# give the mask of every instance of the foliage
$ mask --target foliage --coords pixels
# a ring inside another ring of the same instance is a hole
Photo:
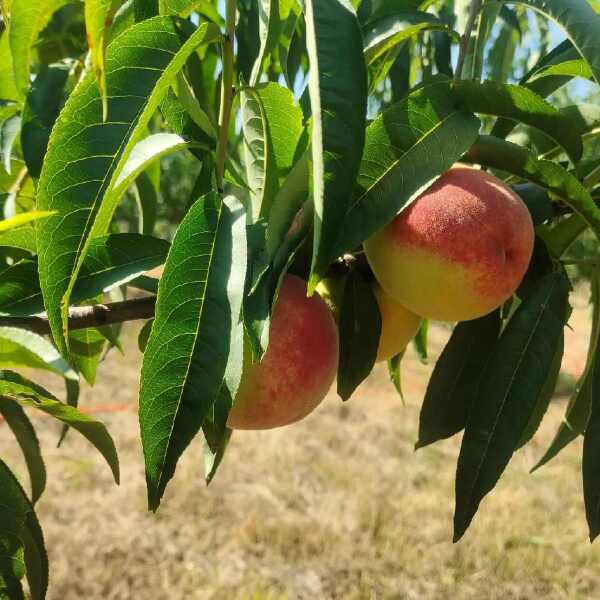
[[[32,486],[29,495],[0,459],[0,597],[22,598],[24,576],[34,599],[46,596],[48,563],[34,507],[46,484],[43,453],[27,411],[41,410],[84,435],[103,455],[118,481],[117,453],[105,427],[76,409],[80,377],[93,384],[103,352],[118,345],[119,330],[99,318],[99,305],[110,301],[111,323],[146,318],[139,342],[144,358],[141,376],[140,417],[150,508],[156,510],[182,453],[196,435],[204,438],[206,478],[210,483],[223,459],[232,433],[226,425],[245,361],[259,359],[268,344],[270,316],[283,275],[289,271],[308,280],[310,294],[323,277],[342,277],[345,283],[339,306],[340,357],[337,390],[346,401],[373,368],[382,319],[370,286],[372,274],[362,258],[362,244],[457,161],[472,162],[501,176],[525,200],[536,226],[536,249],[528,272],[510,306],[475,321],[457,325],[432,374],[422,408],[417,448],[464,431],[456,482],[455,540],[461,537],[513,454],[535,435],[558,380],[571,283],[583,275],[592,279],[594,320],[586,369],[569,405],[565,421],[542,463],[580,435],[584,436],[583,472],[586,509],[592,540],[600,530],[600,442],[596,369],[598,361],[598,237],[600,233],[600,112],[593,102],[600,73],[598,4],[587,0],[487,0],[482,5],[448,0],[225,0],[157,0],[4,0],[0,22],[0,368],[0,409],[0,413],[24,454]],[[65,402],[14,371],[26,367],[47,370],[66,380]],[[401,354],[389,361],[391,382],[400,391]],[[414,340],[423,361],[427,359],[427,323]],[[164,264],[159,280],[145,273]]]

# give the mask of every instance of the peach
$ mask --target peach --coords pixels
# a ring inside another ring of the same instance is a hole
[[[381,316],[381,332],[377,354],[376,362],[385,361],[402,352],[417,332],[421,321],[421,317],[410,311],[388,294],[379,286],[375,284],[374,289]]]
[[[512,295],[522,280],[532,255],[534,239],[533,224],[528,210],[520,198],[499,179],[482,171],[457,166],[449,170],[385,227],[365,242],[365,252],[370,265],[383,289],[412,312],[431,319],[454,321],[475,319],[494,310]]]
[[[261,360],[244,368],[239,389],[227,423],[232,429],[267,429],[287,425],[303,419],[318,406],[327,393],[337,374],[339,348],[337,326],[329,308],[317,293],[308,298],[306,281],[292,275],[286,275],[282,283],[271,319],[269,344]]]

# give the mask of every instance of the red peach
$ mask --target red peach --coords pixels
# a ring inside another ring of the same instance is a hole
[[[317,293],[309,298],[305,281],[293,275],[286,275],[282,283],[271,319],[269,344],[261,360],[244,369],[239,389],[227,423],[229,427],[236,429],[267,429],[287,425],[303,419],[318,406],[327,393],[336,376],[338,364],[338,332],[336,324],[329,308]]]
[[[519,197],[499,179],[485,172],[469,168],[455,167],[448,171],[391,222],[365,242],[365,251],[370,265],[383,289],[411,311],[427,318],[454,321],[474,319],[490,312],[502,304],[515,292],[523,277],[532,255],[534,239],[534,229],[528,209]]]

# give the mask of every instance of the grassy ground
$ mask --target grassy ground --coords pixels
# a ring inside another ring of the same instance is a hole
[[[235,434],[224,465],[209,489],[203,486],[201,448],[195,444],[184,457],[157,516],[146,513],[144,479],[135,407],[140,357],[133,334],[127,338],[126,359],[113,352],[102,366],[97,387],[85,391],[81,406],[94,409],[113,404],[129,405],[131,410],[101,414],[115,437],[122,463],[122,486],[112,485],[108,468],[88,445],[72,433],[60,451],[54,448],[58,429],[48,419],[37,418],[49,471],[49,486],[38,507],[51,559],[51,600],[143,600],[440,599],[600,598],[600,547],[588,544],[581,494],[580,467],[581,443],[575,443],[551,463],[531,476],[527,472],[549,442],[564,411],[564,400],[555,402],[533,444],[518,452],[493,494],[485,500],[469,532],[459,544],[452,545],[453,477],[460,439],[453,439],[414,453],[420,403],[431,366],[421,365],[411,351],[403,367],[407,406],[403,406],[383,371],[378,369],[346,406],[331,395],[313,415],[295,426],[275,431]],[[564,366],[569,372],[580,372],[585,354],[588,318],[582,302],[574,314]],[[17,449],[5,428],[0,425],[0,453],[24,477]],[[432,345],[438,353],[448,330],[434,328]]]

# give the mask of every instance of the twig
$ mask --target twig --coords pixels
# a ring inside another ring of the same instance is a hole
[[[223,54],[222,59],[223,63],[221,93],[220,107],[218,124],[219,128],[216,152],[216,159],[215,170],[217,187],[221,191],[223,187],[223,181],[227,151],[228,137],[232,103],[233,65],[234,56],[233,52],[237,6],[237,0],[227,0],[226,5],[226,29],[223,44]]]
[[[467,53],[469,48],[471,35],[478,16],[481,10],[483,0],[472,0],[464,32],[461,37],[458,60],[455,75],[456,82],[462,78],[462,73]]]
[[[8,191],[9,191],[9,196],[14,196],[16,197],[20,190],[28,174],[28,168],[24,166],[19,173],[13,184]]]
[[[600,264],[600,258],[595,259],[580,259],[562,260],[563,265],[570,266],[595,266]]]
[[[152,318],[154,316],[156,297],[152,296],[111,303],[77,307],[70,307],[69,312],[69,329],[74,330],[101,326],[135,320]],[[5,316],[0,317],[0,326],[24,328],[39,334],[49,334],[51,329],[46,315],[38,316],[15,317]]]

